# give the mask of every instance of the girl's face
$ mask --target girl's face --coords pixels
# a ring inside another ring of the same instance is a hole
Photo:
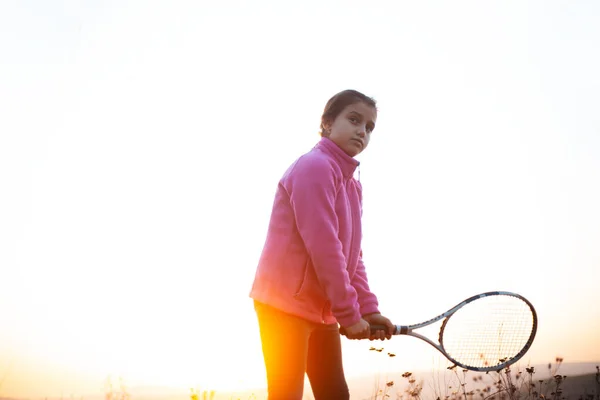
[[[347,106],[335,119],[331,124],[327,130],[327,137],[335,143],[347,154],[352,157],[356,156],[360,153],[368,146],[371,134],[375,126],[377,112],[375,108],[362,102],[358,102]]]

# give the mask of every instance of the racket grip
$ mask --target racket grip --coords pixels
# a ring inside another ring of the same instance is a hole
[[[383,331],[387,332],[387,327],[384,325],[371,325],[370,328],[372,334],[379,330],[383,330]]]
[[[387,331],[387,327],[384,325],[371,325],[370,328],[371,334],[377,333],[375,332],[379,330]],[[344,327],[340,327],[339,331],[341,332],[339,333],[345,336],[346,336],[346,332]],[[397,325],[393,333],[393,334],[397,334],[398,329]]]

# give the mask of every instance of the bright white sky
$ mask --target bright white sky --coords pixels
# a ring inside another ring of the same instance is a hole
[[[433,317],[468,296],[491,289],[520,292],[534,302],[540,317],[538,336],[525,361],[546,362],[561,354],[568,362],[600,360],[600,116],[600,3],[593,1],[373,1],[125,1],[7,1],[0,2],[0,395],[37,397],[100,392],[106,375],[122,376],[130,383],[212,388],[263,386],[264,375],[255,318],[248,294],[265,233],[276,183],[287,166],[316,143],[321,111],[329,96],[351,87],[378,99],[380,117],[369,148],[360,158],[364,198],[364,251],[372,288],[379,296],[382,310],[398,324],[411,324]],[[398,354],[391,369],[431,368],[435,351],[415,339],[397,338],[383,345]],[[374,372],[366,342],[345,342],[348,376]]]

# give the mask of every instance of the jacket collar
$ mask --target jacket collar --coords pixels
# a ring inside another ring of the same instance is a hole
[[[353,175],[357,167],[360,163],[355,159],[344,152],[340,147],[327,137],[322,137],[315,147],[315,149],[319,149],[333,157],[333,158],[340,167],[345,178],[351,178]]]

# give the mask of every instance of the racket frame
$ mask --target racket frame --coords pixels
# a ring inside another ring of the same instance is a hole
[[[492,291],[479,294],[471,297],[465,300],[443,313],[431,319],[418,324],[408,325],[395,325],[395,330],[393,335],[406,335],[415,337],[421,339],[435,348],[443,354],[446,358],[457,366],[469,370],[481,372],[498,371],[507,367],[521,359],[531,346],[535,337],[537,330],[537,314],[533,306],[527,299],[520,295],[515,293],[503,291]],[[533,322],[530,336],[524,347],[514,356],[496,365],[487,367],[477,367],[466,365],[452,358],[445,350],[443,346],[443,332],[446,324],[450,317],[461,308],[470,303],[481,298],[500,295],[516,297],[526,303],[531,310]],[[433,342],[430,338],[413,331],[432,324],[445,318],[440,329],[438,339],[440,344]],[[372,331],[379,330],[385,330],[384,326],[372,326]]]

